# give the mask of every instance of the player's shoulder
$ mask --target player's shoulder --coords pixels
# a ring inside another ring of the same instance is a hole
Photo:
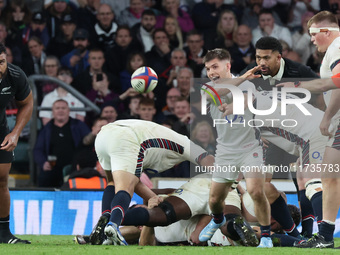
[[[16,78],[20,77],[23,73],[22,69],[19,67],[10,63],[7,64],[8,68],[8,72],[12,77]]]

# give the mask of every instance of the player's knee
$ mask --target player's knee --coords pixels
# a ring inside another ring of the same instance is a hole
[[[263,187],[253,187],[250,189],[248,189],[248,192],[251,197],[253,201],[257,201],[262,200],[265,195],[264,192],[265,191],[261,188]]]
[[[265,183],[264,187],[265,195],[267,196],[268,200],[273,200],[277,199],[280,195],[279,191],[278,191],[272,183]]]
[[[305,185],[306,189],[306,196],[309,200],[317,193],[322,191],[322,186],[321,179],[312,179],[308,181],[307,181]]]
[[[212,208],[214,205],[220,204],[225,200],[216,195],[212,195],[212,193],[209,198],[209,204]]]

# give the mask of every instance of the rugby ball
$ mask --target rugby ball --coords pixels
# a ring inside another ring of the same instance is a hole
[[[137,92],[142,93],[147,93],[152,91],[157,85],[158,81],[158,77],[156,73],[153,69],[149,67],[144,66],[139,68],[132,74],[131,79],[131,84],[132,86]]]

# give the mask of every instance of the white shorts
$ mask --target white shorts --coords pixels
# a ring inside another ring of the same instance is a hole
[[[237,179],[240,172],[242,172],[246,178],[248,175],[249,177],[256,176],[259,170],[262,175],[263,157],[263,152],[262,147],[258,146],[251,150],[247,152],[240,155],[234,154],[225,155],[222,157],[216,157],[215,162],[215,170],[213,174],[213,181],[220,183],[232,182]]]
[[[140,145],[137,140],[135,134],[131,128],[124,126],[120,126],[116,125],[114,130],[116,131],[112,133],[111,129],[106,129],[99,132],[96,138],[95,143],[95,147],[99,162],[103,169],[107,171],[111,170],[112,171],[122,170],[130,173],[135,174],[138,156],[140,149]],[[124,141],[124,144],[121,143]],[[122,136],[124,139],[123,141]]]
[[[319,129],[311,136],[311,137],[309,141],[309,149],[308,154],[309,160],[309,164],[321,164],[323,158],[326,145],[327,145],[328,137],[322,135]],[[300,162],[303,162],[303,152],[301,147],[299,147],[300,157]]]

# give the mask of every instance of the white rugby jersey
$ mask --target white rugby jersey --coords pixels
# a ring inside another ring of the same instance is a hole
[[[321,64],[320,70],[320,74],[321,78],[329,78],[333,76],[332,71],[335,66],[340,62],[340,37],[337,37],[329,46],[325,54]],[[325,102],[327,106],[329,105],[331,94],[333,90],[330,90],[326,92],[325,91],[324,96]],[[339,111],[334,115],[333,119],[339,119],[340,117],[340,111]]]
[[[256,139],[255,130],[254,128],[248,125],[248,121],[252,121],[253,115],[249,110],[245,108],[244,115],[236,115],[232,114],[224,117],[222,112],[218,109],[219,103],[216,105],[211,102],[207,103],[208,110],[213,120],[220,119],[226,119],[229,123],[221,124],[216,124],[217,138],[216,155],[233,154],[237,154],[246,152],[251,150],[255,147],[259,145],[259,141]],[[254,84],[248,81],[246,81],[237,87],[245,93],[247,93],[249,87],[254,93],[256,90]],[[229,104],[233,102],[233,97],[231,92],[226,95],[221,97],[222,104],[225,103]],[[208,85],[214,87],[214,82],[209,82]]]
[[[132,119],[128,119],[126,120],[119,120],[103,126],[101,130],[112,129],[112,132],[118,132],[113,128],[116,126],[121,126],[131,128],[136,135],[135,139],[128,140],[124,138],[124,133],[121,134],[122,139],[112,146],[129,146],[129,144],[138,144],[140,147],[136,165],[136,171],[142,171],[142,169],[152,169],[158,172],[164,171],[183,161],[187,160],[197,164],[201,157],[208,155],[204,149],[190,141],[189,138],[161,125],[148,121]],[[124,132],[122,130],[117,130],[121,132]]]
[[[268,131],[278,136],[282,137],[291,142],[301,146],[308,141],[315,132],[319,130],[319,126],[324,113],[320,110],[307,103],[302,105],[312,114],[310,115],[305,115],[296,105],[288,104],[286,108],[286,115],[282,115],[281,108],[281,94],[279,91],[276,110],[271,115],[255,115],[254,120],[254,124],[260,128],[262,136],[262,131]],[[262,91],[255,93],[256,103],[255,109],[260,110],[265,110],[270,109],[273,103],[273,91]],[[284,146],[283,150],[292,151],[292,148],[287,143],[281,144],[276,144],[280,147]],[[286,94],[286,98],[299,99],[297,96],[290,94]],[[276,137],[266,137],[271,141]],[[263,133],[265,137],[266,133]]]

